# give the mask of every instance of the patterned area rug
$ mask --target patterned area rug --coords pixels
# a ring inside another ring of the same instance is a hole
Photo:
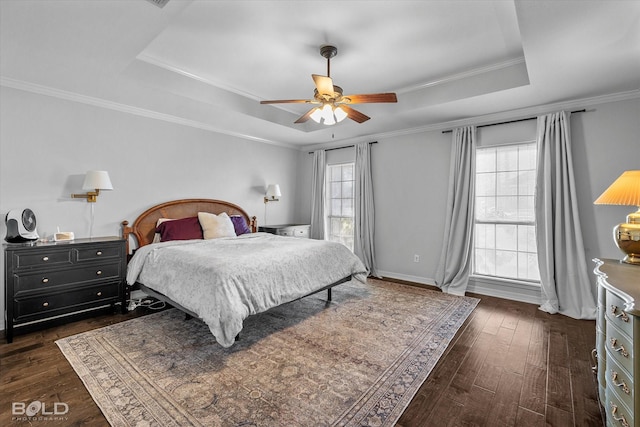
[[[326,302],[324,292],[279,307],[247,319],[239,341],[226,349],[217,344],[206,325],[196,319],[186,320],[181,312],[171,309],[59,340],[58,345],[112,426],[393,426],[437,362],[458,329],[478,303],[477,299],[450,295],[421,288],[370,279],[366,285],[353,281],[334,288],[332,302]]]

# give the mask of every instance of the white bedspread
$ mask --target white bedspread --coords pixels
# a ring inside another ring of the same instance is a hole
[[[366,269],[358,258],[344,246],[338,243],[308,239],[278,236],[265,233],[254,233],[237,237],[206,240],[174,241],[150,244],[138,249],[128,265],[127,280],[129,285],[138,282],[165,295],[185,308],[197,314],[209,327],[218,342],[225,347],[231,346],[242,328],[243,320],[249,316],[304,296],[353,274],[356,279],[364,283],[367,275]]]

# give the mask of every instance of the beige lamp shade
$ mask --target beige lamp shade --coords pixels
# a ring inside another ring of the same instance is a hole
[[[109,175],[107,171],[88,171],[85,176],[84,182],[82,188],[88,192],[84,194],[72,194],[71,198],[83,198],[87,200],[87,202],[94,203],[97,201],[97,197],[101,190],[113,190],[113,187]]]
[[[83,190],[113,190],[113,188],[109,175],[107,171],[88,171],[85,176],[85,179],[83,185]]]
[[[615,205],[640,206],[640,170],[629,170],[631,171],[626,171],[607,188],[593,204]]]
[[[280,188],[278,184],[269,184],[267,190],[266,195],[264,199],[265,204],[269,202],[270,201],[279,201],[279,197],[283,196],[282,195]],[[266,208],[265,206],[265,210],[266,212]]]
[[[630,170],[625,172],[609,186],[593,204],[618,205],[637,206],[638,210],[627,215],[626,223],[622,223],[614,227],[613,232],[614,241],[620,250],[627,255],[621,261],[631,264],[640,265],[640,170]]]
[[[268,186],[268,187],[266,195],[268,197],[274,199],[282,196],[280,188],[278,184],[272,184]]]

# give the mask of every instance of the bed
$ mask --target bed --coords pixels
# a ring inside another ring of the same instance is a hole
[[[218,342],[225,347],[232,346],[242,329],[243,320],[250,315],[326,290],[330,300],[332,287],[353,279],[366,282],[367,270],[354,254],[339,243],[274,235],[257,231],[256,217],[251,217],[239,206],[225,201],[206,199],[184,199],[167,202],[151,207],[140,215],[130,227],[128,221],[123,221],[123,234],[128,246],[134,240],[137,244],[127,268],[127,284],[170,304],[205,322]],[[202,237],[197,237],[198,227],[202,230]]]

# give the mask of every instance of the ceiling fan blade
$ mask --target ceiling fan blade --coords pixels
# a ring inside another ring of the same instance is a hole
[[[317,110],[317,107],[314,107],[302,116],[295,121],[294,123],[303,123],[309,120],[310,117],[313,112]]]
[[[362,113],[346,105],[342,104],[338,107],[342,109],[347,113],[347,117],[359,123],[363,123],[371,118]]]
[[[317,101],[309,100],[263,100],[265,101],[260,101],[260,104],[268,104],[287,103],[314,103]]]
[[[343,96],[342,102],[351,104],[368,103],[393,103],[397,102],[397,97],[395,93],[378,93],[376,94],[365,94],[347,95]]]
[[[322,95],[326,95],[333,98],[334,93],[334,89],[332,79],[329,77],[315,74],[311,74],[314,81],[319,94]]]

